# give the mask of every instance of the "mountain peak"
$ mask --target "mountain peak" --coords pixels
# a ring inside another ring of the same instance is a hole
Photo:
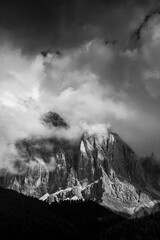
[[[73,143],[67,139],[60,139],[53,136],[47,139],[38,139],[28,140],[27,145],[22,139],[19,145],[19,150],[24,160],[34,164],[28,165],[27,171],[23,174],[18,176],[8,176],[0,178],[0,185],[10,188],[30,196],[34,196],[46,201],[51,202],[70,199],[90,199],[115,211],[120,212],[128,213],[132,215],[136,213],[142,208],[152,209],[156,203],[154,195],[160,200],[160,195],[159,178],[157,183],[153,182],[152,172],[148,171],[144,171],[145,165],[139,161],[139,159],[130,147],[115,133],[110,130],[103,124],[87,126],[86,130],[79,140]],[[49,112],[42,117],[43,124],[50,128],[55,127],[65,129],[70,127],[61,116],[54,112]],[[48,165],[52,167],[47,168]]]
[[[42,122],[50,128],[54,127],[63,128],[68,128],[69,126],[61,116],[55,112],[49,111],[49,112],[45,114],[42,118]]]

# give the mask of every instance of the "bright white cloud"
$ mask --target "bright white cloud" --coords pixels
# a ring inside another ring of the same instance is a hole
[[[158,108],[160,88],[159,79],[160,74],[159,69],[160,56],[159,53],[160,40],[159,35],[160,22],[157,18],[142,31],[141,44],[133,50],[129,49],[123,50],[119,47],[110,45],[105,45],[103,41],[98,39],[89,42],[76,49],[64,51],[62,55],[50,54],[45,58],[40,55],[31,58],[23,56],[19,50],[14,50],[3,45],[0,49],[0,55],[2,60],[0,63],[0,127],[1,131],[0,142],[0,168],[11,161],[13,155],[13,159],[17,158],[14,144],[17,139],[33,136],[41,137],[55,135],[58,137],[75,138],[84,132],[85,124],[93,126],[99,126],[94,129],[102,129],[99,124],[111,123],[111,127],[120,133],[123,138],[140,153],[146,154],[148,150],[146,145],[153,144],[153,139],[158,139],[160,136],[160,131],[157,131],[160,115]],[[63,116],[72,128],[65,130],[47,129],[42,125],[40,120],[43,113],[49,111],[53,111],[58,113]],[[151,142],[145,139],[150,136]],[[158,153],[158,143],[155,148]],[[9,158],[6,152],[9,152]]]

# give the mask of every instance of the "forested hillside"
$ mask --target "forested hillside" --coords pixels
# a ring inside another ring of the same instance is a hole
[[[153,239],[159,239],[160,235],[160,230],[159,226],[160,220],[160,212],[153,215],[149,215],[143,218],[129,219],[126,217],[118,215],[92,201],[65,201],[58,203],[53,203],[50,205],[35,198],[28,197],[13,191],[0,188],[0,239],[10,239],[11,237],[17,239],[84,239],[96,240],[111,239]]]

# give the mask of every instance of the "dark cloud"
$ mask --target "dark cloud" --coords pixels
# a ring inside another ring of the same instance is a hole
[[[148,12],[150,13],[146,15],[144,19],[140,25],[141,26],[137,26],[139,27],[134,31],[132,36],[133,38],[134,39],[138,41],[139,39],[140,41],[141,36],[141,32],[145,27],[150,19],[156,15],[159,15],[160,13],[160,11],[154,10],[156,11]]]
[[[0,31],[1,41],[8,41],[16,46],[21,48],[26,53],[30,53],[51,47],[52,48],[66,48],[73,47],[96,37],[100,37],[110,41],[118,40],[124,43],[126,42],[130,33],[143,19],[146,13],[156,6],[156,1],[132,1],[126,0],[122,1],[114,0],[70,0],[38,1],[32,0],[24,1],[17,0],[13,1],[0,1]]]

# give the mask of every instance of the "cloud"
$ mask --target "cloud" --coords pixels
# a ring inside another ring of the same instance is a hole
[[[1,131],[0,144],[1,148],[0,153],[1,158],[0,167],[8,166],[12,169],[12,160],[19,158],[14,145],[17,139],[32,137],[40,138],[53,136],[70,139],[74,141],[85,131],[91,131],[91,129],[102,133],[104,129],[103,124],[111,125],[111,128],[119,134],[139,155],[145,155],[154,152],[159,156],[159,141],[160,135],[159,124],[160,118],[159,105],[160,101],[159,66],[159,50],[160,40],[159,36],[160,22],[159,14],[155,14],[141,27],[140,38],[133,49],[132,43],[125,48],[119,44],[105,43],[104,39],[98,38],[88,41],[76,47],[64,49],[60,55],[53,52],[48,53],[46,57],[39,54],[26,55],[19,49],[7,44],[0,47],[0,53],[1,57],[0,66],[0,127]],[[40,120],[42,115],[48,111],[52,111],[56,112],[62,116],[71,127],[68,129],[47,129]]]
[[[125,46],[128,42],[129,36],[139,25],[142,21],[146,14],[159,5],[158,0],[131,0],[125,0],[121,1],[115,0],[71,0],[69,2],[64,0],[49,0],[46,2],[35,0],[21,1],[17,0],[11,1],[6,0],[0,2],[0,26],[1,42],[5,42],[7,41],[15,47],[15,48],[20,47],[25,54],[29,55],[44,49],[53,48],[51,49],[60,48],[70,48],[79,46],[83,42],[87,42],[97,37],[103,38],[108,41],[112,41],[116,40]]]
[[[131,110],[122,99],[118,99],[117,94],[111,84],[104,81],[100,74],[104,68],[112,62],[114,53],[112,49],[105,46],[101,40],[94,40],[77,49],[67,51],[61,56],[51,53],[45,58],[41,55],[29,58],[22,55],[20,50],[12,49],[7,46],[2,46],[0,52],[4,59],[0,64],[1,71],[0,73],[1,79],[0,84],[1,88],[0,107],[0,116],[1,136],[0,140],[1,148],[0,154],[1,158],[1,167],[8,164],[11,160],[10,156],[14,155],[13,160],[19,158],[14,146],[15,142],[19,139],[30,137],[47,137],[51,136],[62,137],[73,139],[80,137],[84,130],[84,122],[91,124],[104,123],[108,122],[110,118],[123,119],[129,119],[135,116],[135,110]],[[71,127],[67,130],[58,130],[54,127],[51,131],[45,127],[40,120],[42,115],[48,111],[53,111],[57,112],[64,117]],[[102,63],[100,69],[98,65],[100,62]],[[9,156],[5,154],[8,152]]]

